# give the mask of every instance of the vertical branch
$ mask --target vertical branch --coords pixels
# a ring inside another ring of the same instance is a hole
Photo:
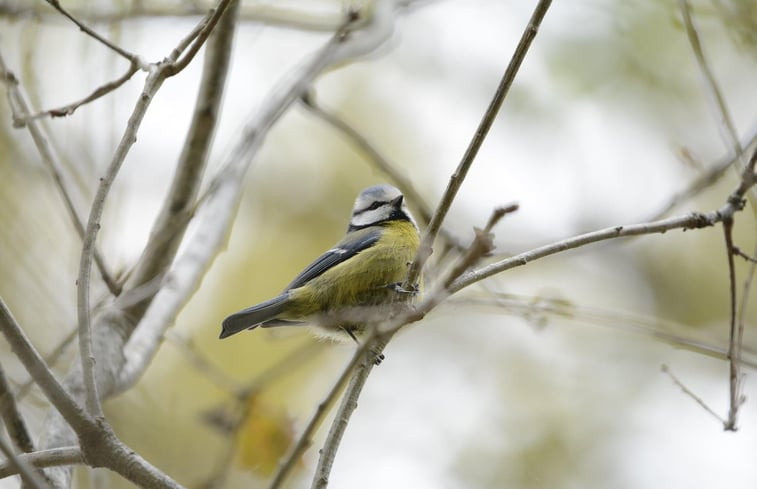
[[[492,99],[476,131],[457,168],[450,178],[449,183],[422,239],[417,253],[411,265],[404,286],[407,289],[415,284],[422,271],[423,267],[433,251],[432,246],[450,207],[493,123],[526,55],[546,13],[552,0],[540,0],[536,6],[511,59],[503,75]]]
[[[97,417],[103,416],[98,393],[94,370],[95,359],[92,346],[90,307],[90,274],[95,241],[100,228],[100,222],[106,199],[125,158],[136,139],[137,131],[153,97],[165,79],[163,72],[158,69],[152,71],[148,76],[142,93],[129,120],[125,131],[108,168],[100,181],[91,209],[84,236],[77,283],[79,334],[79,344],[84,384],[86,389],[86,406],[89,413]]]
[[[732,235],[733,223],[733,218],[729,217],[723,221],[723,228],[728,266],[730,300],[729,307],[730,324],[729,331],[729,348],[728,352],[729,368],[729,410],[727,419],[724,425],[725,430],[734,431],[738,430],[736,425],[739,406],[742,402],[741,387],[741,345],[737,331],[737,293]]]

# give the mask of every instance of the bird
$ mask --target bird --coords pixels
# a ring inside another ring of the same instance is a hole
[[[357,342],[357,336],[369,325],[385,320],[396,312],[398,305],[405,305],[416,297],[419,285],[413,284],[406,290],[401,287],[406,277],[409,265],[414,258],[420,243],[419,229],[406,204],[403,194],[394,185],[382,184],[365,188],[356,198],[345,237],[317,258],[292,280],[276,297],[234,313],[223,319],[220,340],[248,329],[305,324],[314,325],[322,336],[341,340],[345,333]]]

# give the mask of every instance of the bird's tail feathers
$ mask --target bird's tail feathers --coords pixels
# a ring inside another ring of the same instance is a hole
[[[265,322],[273,320],[286,309],[290,295],[286,292],[274,298],[235,313],[229,316],[223,321],[220,339],[230,336],[246,329],[252,329]]]

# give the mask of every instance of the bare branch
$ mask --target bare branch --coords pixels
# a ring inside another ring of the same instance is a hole
[[[327,415],[353,374],[353,372],[360,362],[366,359],[366,354],[370,341],[365,341],[357,350],[332,387],[323,401],[321,401],[296,442],[284,458],[272,480],[269,489],[280,489],[299,459],[312,444],[312,437]],[[372,356],[366,367],[369,371],[373,364],[372,359],[376,356]]]
[[[741,162],[739,166],[742,170],[747,165],[737,131],[726,102],[704,53],[697,31],[692,18],[688,0],[678,0],[690,45],[695,56],[697,63],[705,81],[706,89],[715,104],[718,121],[723,130],[721,134],[725,137],[726,146],[732,150],[737,162]]]
[[[741,348],[740,335],[737,330],[737,298],[736,282],[732,236],[733,224],[733,218],[729,217],[723,221],[723,228],[728,267],[730,304],[729,309],[730,318],[729,325],[729,349],[728,353],[729,363],[729,410],[728,417],[724,424],[724,429],[730,431],[737,431],[736,427],[739,406],[743,403],[742,395]]]
[[[359,348],[352,361],[341,375],[349,374],[350,381],[340,404],[328,433],[319,457],[318,463],[310,489],[325,489],[328,485],[328,480],[338,449],[351,417],[358,404],[358,400],[364,386],[373,368],[376,364],[375,358],[380,355],[391,338],[392,334],[381,337],[370,338],[365,341],[366,348]]]
[[[59,0],[46,0],[51,6],[78,26],[81,31],[93,38],[108,48],[129,61],[132,64],[141,64],[139,58],[135,55],[123,49],[101,36],[83,23],[61,6]]]
[[[335,112],[324,108],[317,102],[314,91],[304,93],[302,99],[303,105],[314,115],[318,117],[348,138],[357,148],[364,152],[378,170],[384,173],[398,187],[409,202],[415,205],[418,211],[418,217],[422,228],[428,224],[431,218],[432,211],[418,192],[409,178],[393,164],[385,158],[375,146],[353,126]]]
[[[554,243],[536,248],[485,266],[464,275],[450,286],[450,292],[454,293],[474,283],[509,269],[525,265],[531,261],[585,245],[610,239],[648,234],[663,233],[675,229],[694,229],[711,226],[723,220],[725,214],[731,215],[736,209],[728,205],[720,210],[707,213],[695,213],[646,223],[615,226],[565,239]]]
[[[35,449],[25,422],[18,408],[16,399],[11,390],[3,368],[0,365],[0,415],[11,439],[18,448],[25,452],[31,452]]]
[[[493,98],[484,115],[470,143],[457,168],[451,177],[448,185],[424,234],[418,251],[411,265],[404,286],[409,287],[416,283],[426,262],[432,253],[433,244],[450,207],[492,125],[526,55],[542,21],[551,3],[551,0],[540,0],[536,6],[511,59],[501,79]]]
[[[726,424],[726,421],[721,417],[711,408],[699,397],[695,393],[689,389],[675,376],[667,365],[663,364],[661,367],[661,370],[668,375],[675,384],[680,387],[683,392],[694,400],[698,404],[708,413],[724,425]]]
[[[134,75],[139,69],[139,65],[133,62],[122,76],[112,81],[106,83],[97,88],[90,94],[80,100],[74,102],[64,106],[57,108],[40,111],[35,114],[18,117],[14,115],[14,126],[17,127],[27,125],[30,121],[42,118],[47,116],[54,117],[63,117],[72,115],[78,108],[102,97],[110,93],[120,87]]]
[[[19,459],[34,467],[43,468],[64,465],[80,464],[84,463],[83,455],[80,448],[78,447],[67,447],[36,451],[18,455]],[[8,462],[0,463],[0,478],[4,478],[18,473],[17,468]]]
[[[449,289],[453,282],[482,258],[489,255],[494,248],[492,229],[505,214],[515,212],[518,208],[516,204],[505,207],[499,207],[494,210],[483,230],[474,227],[474,240],[455,266],[451,269],[442,283],[443,289]]]
[[[217,8],[211,10],[202,23],[201,23],[182,40],[174,51],[173,56],[175,60],[167,71],[167,76],[172,76],[182,71],[194,58],[199,50],[208,38],[232,1],[238,4],[239,0],[221,0]],[[225,18],[229,19],[225,27],[232,30],[236,20],[236,15],[230,15]],[[224,49],[230,52],[230,40]],[[181,53],[185,54],[180,58],[178,57]],[[188,51],[184,52],[189,47]]]
[[[665,206],[646,220],[655,220],[660,219],[666,215],[677,206],[698,195],[704,190],[715,184],[726,172],[729,168],[734,167],[735,162],[741,157],[738,155],[729,154],[712,164],[709,169],[690,182],[684,189],[676,193]],[[743,147],[748,148],[757,143],[757,133],[755,133]]]

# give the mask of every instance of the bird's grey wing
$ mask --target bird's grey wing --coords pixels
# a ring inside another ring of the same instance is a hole
[[[367,249],[378,241],[381,235],[380,229],[364,229],[350,234],[332,248],[327,251],[315,260],[302,271],[284,290],[287,290],[299,287],[311,280],[317,277],[334,266],[347,260],[361,251]]]

